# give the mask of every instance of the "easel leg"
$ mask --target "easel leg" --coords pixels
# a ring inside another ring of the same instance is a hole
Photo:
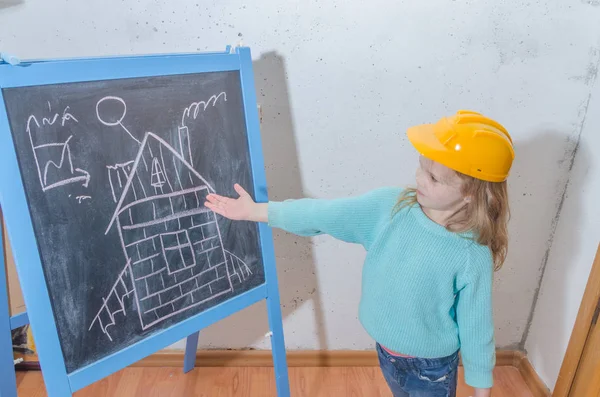
[[[195,365],[196,356],[199,337],[199,332],[195,332],[197,333],[192,334],[187,337],[186,344],[184,360],[184,374],[194,369]]]
[[[8,287],[4,262],[4,250],[2,237],[0,240],[0,397],[17,397],[15,369],[13,359],[12,343],[8,296]]]
[[[267,305],[268,315],[271,333],[271,339],[273,360],[276,383],[277,397],[289,397],[290,393],[288,371],[282,321],[282,317],[278,292],[272,293],[267,299]]]

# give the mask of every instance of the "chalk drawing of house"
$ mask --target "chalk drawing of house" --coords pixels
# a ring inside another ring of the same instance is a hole
[[[236,284],[241,284],[252,272],[243,260],[224,249],[222,237],[215,214],[204,205],[206,195],[215,190],[192,166],[188,148],[177,151],[154,133],[147,133],[134,162],[127,170],[127,182],[112,187],[114,193],[121,193],[106,233],[114,227],[118,232],[126,264],[90,327],[97,322],[110,339],[107,328],[115,324],[115,313],[125,314],[123,299],[133,296],[141,325],[144,330],[175,315],[233,291]]]

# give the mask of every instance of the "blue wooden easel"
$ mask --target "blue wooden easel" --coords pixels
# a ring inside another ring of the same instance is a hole
[[[0,181],[0,204],[3,208],[18,273],[44,379],[49,397],[65,397],[182,339],[187,338],[184,366],[186,372],[194,367],[199,331],[208,326],[262,300],[266,300],[268,314],[277,392],[279,397],[289,397],[289,386],[279,294],[271,229],[265,224],[259,224],[260,245],[264,262],[265,283],[134,343],[121,350],[70,373],[67,372],[31,219],[14,147],[3,96],[0,90],[0,167],[2,174]],[[18,87],[88,81],[94,81],[209,72],[239,71],[255,196],[257,202],[268,202],[251,56],[249,48],[238,47],[233,50],[229,47],[223,52],[200,54],[188,54],[25,62],[0,62],[0,89]],[[16,397],[10,328],[27,323],[27,317],[9,319],[5,278],[3,270],[0,279],[0,382],[8,385],[1,397]]]

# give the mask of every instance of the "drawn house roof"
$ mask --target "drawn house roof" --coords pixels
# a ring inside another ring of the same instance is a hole
[[[139,203],[154,201],[163,198],[170,198],[198,190],[200,188],[205,188],[214,193],[214,188],[187,162],[181,154],[161,138],[149,131],[145,136],[131,169],[117,205],[106,231],[108,233],[114,222],[123,211]]]

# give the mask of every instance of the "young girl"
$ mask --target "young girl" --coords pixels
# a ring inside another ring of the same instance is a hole
[[[258,204],[237,184],[238,200],[210,194],[205,205],[215,212],[230,219],[263,222],[301,236],[327,234],[347,242],[362,244],[367,251],[363,274],[359,319],[366,330],[375,340],[382,372],[394,396],[427,397],[456,396],[458,351],[461,351],[466,383],[474,387],[476,397],[490,397],[495,361],[495,345],[492,309],[492,290],[493,272],[502,266],[507,252],[507,224],[509,213],[506,181],[514,156],[511,137],[500,124],[476,112],[461,111],[436,123],[413,127],[408,130],[408,138],[421,155],[416,175],[416,189],[381,188],[357,197],[329,200],[304,199]]]

